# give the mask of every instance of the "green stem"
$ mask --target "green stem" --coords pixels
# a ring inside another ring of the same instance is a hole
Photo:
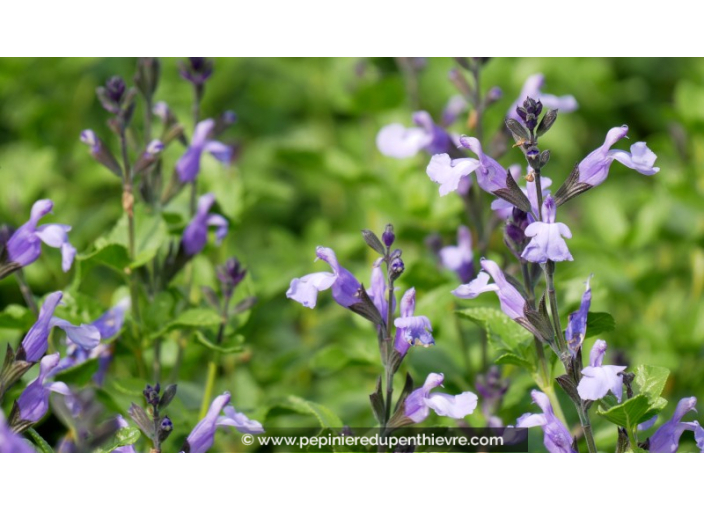
[[[153,415],[154,431],[153,444],[154,448],[151,453],[161,453],[161,444],[159,439],[160,423],[161,419],[159,414],[158,406],[153,406]]]
[[[200,413],[200,419],[204,418],[209,408],[211,402],[217,374],[219,361],[219,355],[217,352],[213,352],[212,358],[208,365],[208,370],[202,403]],[[219,346],[222,342],[227,321],[229,317],[229,305],[231,296],[226,296],[223,301],[223,305],[221,311],[221,323],[219,327],[216,342]]]
[[[385,345],[382,346],[386,385],[385,413],[384,426],[385,429],[391,415],[391,409],[393,402],[393,378],[394,374],[391,365],[390,367],[391,354],[395,348],[394,341],[391,336],[391,327],[393,315],[394,293],[394,281],[391,269],[391,249],[386,247],[387,288],[387,300],[388,304],[387,308],[386,327],[385,326],[386,333],[384,341]]]
[[[158,337],[155,341],[154,348],[153,373],[153,378],[156,383],[159,383],[161,378],[161,363],[160,359],[161,355],[161,345],[162,339]]]
[[[393,377],[394,375],[390,367],[386,366],[385,368],[386,384],[385,415],[384,425],[384,429],[388,423],[391,416],[391,410],[393,402]]]
[[[472,73],[474,80],[474,106],[476,114],[475,119],[476,124],[475,127],[475,136],[481,143],[483,140],[483,120],[484,104],[481,95],[481,84],[480,80],[481,70],[481,64],[475,62],[472,68]]]
[[[579,416],[581,425],[583,429],[589,452],[590,453],[598,453],[593,436],[589,415],[588,410],[583,407],[583,405],[576,405]]]
[[[635,434],[634,428],[630,426],[630,422],[629,425],[626,429],[627,434],[631,448],[632,451],[635,452],[638,450],[638,443],[637,438]]]
[[[27,305],[34,314],[36,316],[38,316],[39,312],[34,296],[26,280],[22,269],[20,267],[15,273],[16,278],[18,282],[19,287],[23,297]]]
[[[566,358],[566,343],[560,321],[554,282],[555,263],[552,261],[548,261],[543,266],[546,282],[546,286],[554,330],[556,337],[558,349],[562,357]]]
[[[124,174],[123,181],[123,191],[122,204],[128,219],[128,251],[130,260],[134,260],[135,256],[135,234],[134,211],[134,201],[132,175],[131,166],[129,162],[126,137],[124,127],[120,132],[120,140],[123,163]],[[129,276],[131,299],[131,306],[133,317],[133,322],[141,323],[138,302],[137,273],[130,271]]]
[[[217,363],[212,359],[208,364],[208,371],[206,379],[206,384],[203,398],[200,411],[200,419],[204,418],[208,411],[212,397],[217,373]]]

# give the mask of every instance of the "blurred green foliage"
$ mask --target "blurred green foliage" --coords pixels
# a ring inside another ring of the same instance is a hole
[[[267,425],[315,424],[315,418],[292,414],[291,395],[324,405],[349,425],[373,424],[368,398],[381,371],[374,332],[365,321],[336,305],[328,293],[321,293],[316,310],[309,310],[284,297],[291,278],[326,269],[313,261],[316,245],[333,247],[341,263],[367,284],[375,255],[363,242],[359,231],[365,227],[381,234],[385,223],[394,223],[398,247],[403,249],[406,272],[398,282],[401,292],[414,285],[418,294],[417,312],[431,318],[437,345],[430,349],[412,349],[406,365],[419,385],[430,371],[444,373],[449,393],[472,390],[481,363],[477,329],[454,314],[460,303],[448,292],[458,284],[453,274],[440,268],[424,240],[438,232],[447,244],[454,244],[457,225],[465,222],[461,200],[453,195],[440,199],[436,186],[426,177],[427,154],[401,161],[381,156],[374,143],[379,128],[394,121],[409,125],[412,111],[423,108],[438,118],[447,99],[456,93],[446,76],[455,63],[452,59],[428,59],[411,85],[392,59],[216,59],[214,74],[206,87],[202,116],[213,117],[230,108],[239,120],[224,139],[241,142],[241,158],[225,170],[211,158],[204,157],[199,190],[214,192],[232,230],[220,248],[211,243],[194,263],[195,286],[216,285],[213,265],[236,255],[250,271],[236,298],[255,295],[259,302],[236,328],[245,341],[244,352],[224,355],[216,392],[231,391],[233,406]],[[670,414],[677,399],[692,395],[704,399],[704,200],[704,61],[689,59],[495,59],[486,64],[482,87],[501,86],[505,95],[486,113],[485,130],[495,132],[528,75],[541,71],[546,77],[545,93],[574,95],[581,106],[577,112],[562,115],[540,146],[552,152],[548,172],[556,189],[577,161],[601,144],[608,128],[628,123],[631,143],[643,139],[658,156],[659,175],[647,178],[614,162],[607,183],[568,203],[560,213],[575,235],[568,243],[576,262],[559,264],[556,278],[563,318],[577,308],[586,277],[594,272],[592,311],[609,313],[615,318],[616,330],[604,334],[612,360],[617,351],[630,367],[642,364],[662,365],[672,371],[663,395],[671,402],[664,413]],[[136,62],[129,59],[1,59],[0,68],[0,222],[18,225],[26,221],[33,201],[49,197],[56,203],[51,221],[73,225],[70,238],[81,254],[91,253],[93,241],[109,232],[121,216],[120,182],[92,159],[78,139],[82,129],[92,128],[117,150],[94,92],[110,75],[133,76]],[[87,304],[79,307],[82,321],[93,320],[112,304],[124,281],[109,268],[93,267],[70,287],[74,272],[62,274],[57,250],[44,249],[40,259],[24,271],[35,296],[68,287]],[[165,448],[175,450],[195,423],[211,352],[190,339],[179,377],[179,393],[170,410],[176,429]],[[111,411],[125,413],[131,400],[142,403],[140,391],[146,381],[137,379],[132,352],[117,341],[118,350],[102,396]],[[177,60],[165,59],[156,98],[167,102],[191,133],[192,88],[178,76]],[[534,383],[517,369],[504,368],[513,381],[500,416],[508,423],[534,408],[528,394]],[[0,309],[24,304],[13,276],[0,282]],[[171,207],[183,219],[163,236],[176,236],[187,220],[188,197],[185,191]],[[615,427],[595,417],[597,441],[605,447],[615,443]],[[178,334],[163,343],[165,373],[176,363]],[[17,343],[27,329],[16,325],[0,330],[0,340]],[[490,256],[507,260],[500,230],[491,239]],[[217,450],[242,449],[231,435],[217,435]],[[52,418],[38,429],[55,441],[62,427]],[[165,153],[165,168],[170,170],[183,150],[173,147]],[[517,148],[501,159],[503,166],[524,161]],[[498,307],[493,295],[478,299],[477,306]],[[171,319],[152,310],[155,329]],[[461,118],[451,130],[471,134]],[[470,423],[482,424],[481,415],[471,415]],[[407,92],[416,87],[416,105]]]

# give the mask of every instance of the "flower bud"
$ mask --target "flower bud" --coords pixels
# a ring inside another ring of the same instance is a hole
[[[384,232],[382,235],[382,240],[384,244],[387,248],[391,247],[395,239],[394,229],[392,224],[387,224]]]

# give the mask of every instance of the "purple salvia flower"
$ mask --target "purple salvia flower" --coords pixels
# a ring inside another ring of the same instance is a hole
[[[217,426],[217,421],[220,414],[224,408],[230,401],[230,396],[229,391],[215,398],[211,404],[206,416],[197,424],[186,439],[187,447],[183,449],[189,453],[204,453],[212,446]]]
[[[424,111],[418,111],[413,114],[413,121],[418,127],[407,128],[401,124],[396,123],[383,127],[377,135],[376,142],[378,150],[386,156],[402,159],[414,156],[421,150],[425,150],[431,154],[436,154],[447,152],[452,149],[452,141],[448,133],[440,126],[434,123],[430,114]]]
[[[616,397],[619,403],[622,397],[623,381],[623,371],[628,367],[622,366],[602,365],[605,352],[607,348],[606,342],[602,340],[597,340],[594,345],[590,353],[590,364],[582,370],[582,378],[577,388],[579,396],[584,400],[597,400],[604,397],[611,391]]]
[[[541,74],[536,74],[528,77],[516,101],[512,104],[507,113],[507,117],[519,121],[521,120],[516,111],[517,107],[523,105],[523,102],[529,97],[536,101],[540,101],[546,108],[560,110],[561,113],[568,113],[578,109],[578,103],[572,95],[567,95],[558,97],[550,94],[543,94],[540,90],[544,85],[544,76]]]
[[[698,445],[701,450],[700,440],[704,431],[701,431],[701,427],[697,421],[689,422],[682,422],[683,417],[692,410],[696,411],[695,407],[697,402],[696,397],[688,397],[680,400],[676,407],[675,413],[671,419],[663,424],[650,438],[649,445],[649,451],[653,453],[676,453],[678,449],[681,436],[686,429],[694,432]]]
[[[626,136],[628,132],[628,126],[624,126],[612,128],[607,134],[604,144],[595,150],[580,162],[578,166],[579,174],[579,182],[593,187],[599,185],[607,178],[611,164],[615,159],[628,167],[635,170],[644,175],[653,175],[660,171],[659,167],[654,167],[657,156],[647,147],[645,142],[637,142],[631,146],[631,152],[609,148],[615,143]]]
[[[203,150],[208,152],[221,162],[225,163],[229,163],[232,153],[232,148],[220,142],[208,139],[215,126],[215,121],[212,119],[207,119],[198,123],[195,129],[193,137],[189,146],[185,153],[178,161],[176,165],[176,170],[181,182],[190,182],[196,179],[200,169],[200,161]]]
[[[45,199],[35,202],[32,208],[29,221],[16,230],[6,245],[9,260],[22,266],[26,266],[36,261],[41,253],[41,242],[55,248],[60,248],[62,255],[62,268],[65,273],[70,269],[76,253],[75,248],[69,243],[67,234],[71,229],[69,225],[51,224],[37,226],[40,219],[52,211],[53,205],[51,200]]]
[[[0,454],[11,453],[36,453],[36,451],[32,448],[28,442],[24,440],[21,436],[14,433],[6,422],[1,409],[0,410]]]
[[[439,416],[447,416],[456,419],[462,419],[466,416],[473,413],[477,405],[478,398],[474,393],[467,391],[455,396],[442,393],[435,393],[431,396],[429,391],[443,384],[444,374],[430,373],[422,387],[410,393],[404,403],[406,416],[415,423],[420,423],[428,417],[430,409],[434,410]]]
[[[18,399],[17,403],[19,410],[19,415],[21,420],[34,423],[40,420],[47,413],[49,406],[49,397],[51,392],[55,392],[70,397],[71,393],[67,385],[62,382],[45,383],[45,380],[51,371],[58,365],[60,357],[59,352],[43,357],[40,363],[40,371],[38,376],[34,381],[30,382]]]
[[[93,358],[98,358],[98,369],[93,378],[97,385],[101,387],[113,356],[114,345],[101,343],[91,349],[85,349],[75,344],[68,345],[67,354],[51,372],[51,376]],[[130,305],[130,297],[123,299],[97,319],[90,324],[98,330],[101,340],[106,340],[118,334],[123,326],[126,312]]]
[[[265,432],[262,424],[255,420],[250,419],[245,415],[243,413],[237,412],[233,406],[228,406],[224,408],[224,416],[218,417],[216,424],[219,426],[228,426],[233,427],[241,433],[256,434],[260,434]]]
[[[507,171],[495,160],[484,153],[481,144],[477,138],[472,137],[460,136],[460,143],[461,145],[475,153],[479,159],[479,165],[475,172],[479,186],[487,192],[492,194],[499,190],[507,187]]]
[[[132,304],[129,296],[121,300],[92,323],[92,325],[98,329],[101,339],[105,340],[117,335],[123,326],[126,312]]]
[[[216,244],[219,245],[227,234],[228,230],[228,223],[226,219],[220,215],[216,214],[209,214],[210,209],[214,204],[216,199],[214,193],[209,193],[200,197],[198,203],[196,213],[194,217],[184,231],[182,242],[185,251],[187,255],[192,256],[202,251],[207,242],[207,234],[209,226],[216,226]]]
[[[117,448],[112,451],[112,453],[136,453],[134,445],[128,445],[122,446]],[[129,427],[129,423],[119,414],[116,418],[117,423],[120,429]]]
[[[241,413],[237,413],[233,407],[227,405],[230,401],[230,395],[228,391],[214,399],[204,419],[199,422],[187,438],[184,446],[184,450],[190,453],[204,453],[212,446],[216,430],[218,426],[229,426],[234,427],[239,431],[244,433],[257,434],[265,432],[262,426],[258,421],[251,420]],[[224,409],[225,416],[220,416]]]
[[[697,447],[699,448],[701,453],[704,453],[704,428],[695,420],[696,426],[697,424],[694,434]]]
[[[507,171],[495,160],[485,154],[478,139],[471,137],[461,136],[459,140],[462,147],[469,149],[477,155],[479,159],[467,158],[451,159],[448,154],[438,154],[432,157],[426,171],[431,180],[440,184],[439,194],[443,196],[453,191],[457,191],[463,179],[472,173],[476,173],[478,185],[492,195],[498,190],[507,188]]]
[[[429,319],[424,316],[414,316],[415,308],[415,297],[416,293],[414,288],[409,288],[401,299],[400,310],[401,317],[395,319],[394,324],[396,327],[395,348],[401,355],[405,355],[411,345],[422,345],[427,348],[435,343],[431,333],[432,329]]]
[[[550,260],[555,262],[564,261],[572,261],[573,259],[563,238],[572,238],[571,230],[564,223],[555,223],[556,209],[555,201],[551,196],[547,196],[543,204],[542,211],[542,217],[543,221],[535,221],[528,226],[525,231],[525,236],[533,238],[520,256],[527,261],[538,263],[544,263]]]
[[[324,247],[317,247],[316,252],[317,258],[326,262],[331,266],[333,273],[324,272],[314,273],[298,278],[293,279],[286,294],[287,297],[296,301],[309,308],[315,308],[318,292],[332,288],[333,297],[337,303],[344,307],[349,307],[360,302],[358,295],[361,285],[349,271],[340,266],[332,249]]]
[[[542,414],[526,413],[517,420],[516,426],[522,428],[529,428],[539,426],[542,428],[544,435],[544,445],[550,453],[576,453],[572,444],[573,440],[567,428],[554,414],[549,398],[543,393],[536,390],[532,390],[531,394],[533,402],[543,410]]]
[[[526,302],[522,295],[507,281],[503,273],[495,262],[485,259],[481,259],[482,270],[472,282],[460,286],[452,292],[453,295],[465,299],[475,299],[479,294],[490,291],[496,292],[499,298],[501,308],[511,319],[516,320],[525,316],[524,311]],[[492,284],[488,283],[490,277],[496,282]]]
[[[585,338],[587,326],[587,321],[591,300],[590,276],[586,282],[586,289],[582,297],[579,310],[570,314],[568,318],[568,324],[565,333],[565,338],[567,342],[569,351],[574,359],[577,355]]]
[[[56,326],[64,330],[68,339],[72,342],[85,349],[91,349],[97,346],[100,340],[100,333],[94,325],[85,325],[75,326],[67,321],[53,317],[54,310],[58,305],[62,297],[62,292],[58,291],[47,296],[41,308],[37,321],[21,342],[21,348],[24,352],[24,359],[31,362],[37,362],[44,354],[48,347],[48,338],[51,328]]]
[[[388,302],[387,295],[386,278],[381,268],[384,259],[380,257],[375,262],[372,269],[370,290],[367,293],[378,310],[383,320],[386,321],[388,314]]]
[[[458,241],[457,246],[448,246],[441,249],[438,254],[443,266],[457,274],[462,283],[469,283],[474,276],[474,272],[471,231],[467,227],[462,225],[458,228],[457,239]]]
[[[479,161],[472,158],[465,158],[451,159],[448,154],[437,154],[432,157],[427,167],[426,172],[429,178],[435,183],[440,184],[439,191],[440,196],[444,196],[454,191],[458,192],[468,190],[470,186],[467,185],[468,176],[474,172],[479,166]]]

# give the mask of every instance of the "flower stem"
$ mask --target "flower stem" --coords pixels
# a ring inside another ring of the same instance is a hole
[[[120,141],[123,163],[123,191],[122,204],[128,219],[128,251],[130,260],[134,260],[135,256],[135,234],[134,211],[134,201],[132,175],[131,166],[129,162],[125,128],[120,129]],[[138,301],[137,274],[131,270],[129,273],[129,284],[131,296],[131,306],[134,324],[140,322],[139,304]]]
[[[20,267],[15,273],[16,278],[18,282],[19,287],[23,297],[27,305],[34,314],[36,316],[38,316],[39,311],[33,294],[26,280],[22,269]]]
[[[208,364],[208,372],[206,378],[206,386],[205,386],[203,398],[201,406],[199,419],[203,419],[207,413],[209,407],[213,392],[217,373],[217,363],[212,359]]]
[[[200,411],[200,419],[204,418],[209,408],[215,384],[219,362],[219,353],[213,352],[211,360],[208,365],[208,370],[202,403]],[[221,310],[221,323],[219,327],[216,342],[218,346],[222,343],[225,327],[229,317],[229,305],[231,296],[225,296]]]
[[[386,252],[387,284],[388,300],[386,323],[386,333],[385,346],[382,347],[385,351],[383,359],[385,373],[386,385],[385,414],[383,427],[385,428],[390,418],[393,396],[393,369],[390,365],[392,356],[390,355],[395,348],[393,339],[391,333],[391,327],[393,316],[394,294],[394,281],[391,270],[391,250],[387,247]]]
[[[598,453],[593,436],[589,415],[588,410],[584,408],[584,405],[576,405],[577,410],[579,415],[581,425],[583,429],[589,452],[590,453]]]

